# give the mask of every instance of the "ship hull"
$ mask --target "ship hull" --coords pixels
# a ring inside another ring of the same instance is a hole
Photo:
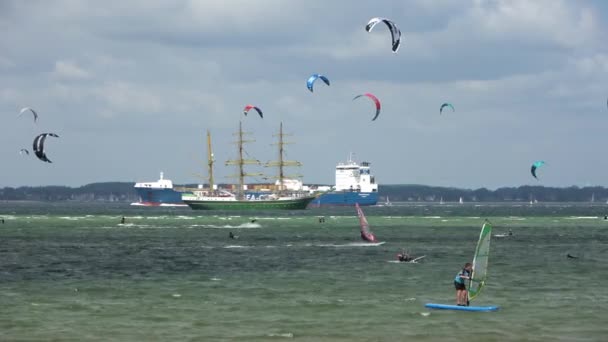
[[[183,201],[182,203],[181,193],[176,191],[172,189],[165,189],[143,188],[136,188],[137,193],[140,198],[139,204],[147,206],[174,205],[184,205]]]
[[[341,191],[339,192],[332,192],[326,193],[313,200],[310,205],[313,207],[330,206],[353,206],[357,203],[361,206],[367,206],[376,205],[378,200],[378,192],[361,192]]]
[[[308,205],[315,197],[304,197],[302,198],[283,200],[255,200],[233,201],[196,200],[189,200],[185,199],[182,201],[194,210],[302,210],[306,209]]]

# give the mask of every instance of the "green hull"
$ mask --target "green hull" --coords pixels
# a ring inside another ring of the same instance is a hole
[[[286,200],[254,200],[232,201],[213,201],[191,200],[183,200],[188,206],[195,210],[276,210],[274,209],[283,210],[301,210],[305,209],[311,201],[315,199],[315,197],[303,197],[301,198]]]

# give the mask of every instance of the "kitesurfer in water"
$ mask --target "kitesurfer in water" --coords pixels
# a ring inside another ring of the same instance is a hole
[[[458,306],[468,306],[467,291],[465,283],[465,280],[470,280],[472,271],[472,263],[466,263],[461,271],[457,275],[454,280],[454,284],[456,289],[456,302]]]
[[[3,225],[5,222],[4,218],[1,218],[0,221]]]
[[[509,229],[508,234],[508,236],[513,236],[513,233],[511,229]]]
[[[413,260],[413,257],[408,253],[404,250],[402,250],[402,252],[397,254],[397,257],[400,262],[409,262]]]
[[[229,234],[229,238],[233,239],[237,239],[239,237],[235,235],[230,231]]]

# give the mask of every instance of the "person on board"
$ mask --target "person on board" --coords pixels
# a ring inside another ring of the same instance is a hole
[[[575,259],[579,258],[568,253],[567,256],[567,258],[571,259]]]
[[[467,262],[464,267],[457,275],[454,280],[454,284],[456,289],[456,302],[458,306],[468,306],[467,290],[466,288],[465,281],[471,279],[472,269],[472,263]]]
[[[232,239],[236,239],[239,237],[235,235],[230,231],[229,234],[229,238]]]
[[[508,236],[513,236],[513,233],[511,229],[509,229],[508,234]]]
[[[121,220],[121,224],[125,224],[125,220],[126,221],[124,216],[122,216]]]
[[[0,221],[3,225],[5,222],[4,218],[0,218]]]
[[[397,254],[397,257],[400,262],[409,262],[413,260],[413,257],[408,253],[404,250],[402,250],[402,252]]]

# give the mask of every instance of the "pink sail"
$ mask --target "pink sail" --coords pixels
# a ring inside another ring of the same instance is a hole
[[[376,242],[376,238],[374,234],[369,230],[369,225],[363,212],[357,202],[355,205],[360,223],[360,227],[361,231],[360,233],[363,240],[370,242]]]

